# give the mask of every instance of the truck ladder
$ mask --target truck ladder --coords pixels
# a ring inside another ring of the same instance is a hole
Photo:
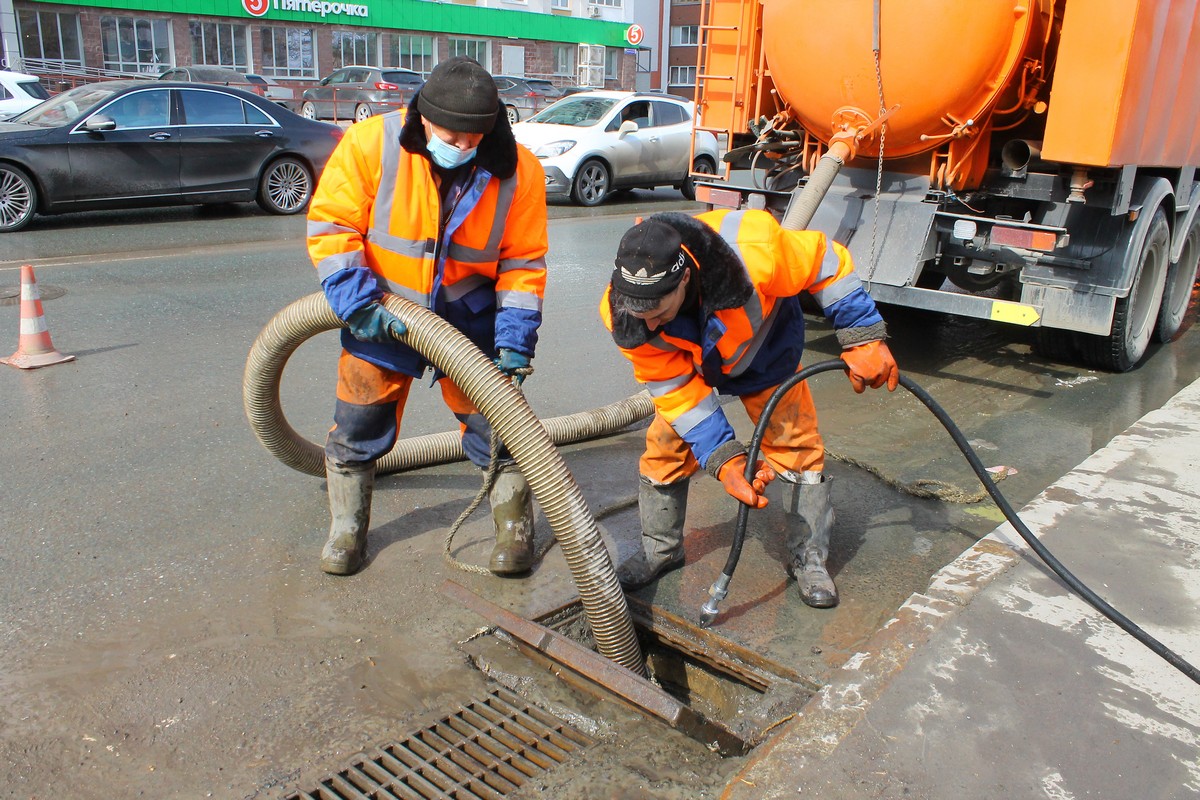
[[[723,153],[732,147],[734,135],[746,132],[751,108],[757,113],[757,77],[763,74],[763,64],[755,72],[755,62],[761,59],[757,33],[761,25],[761,0],[701,0],[695,100],[696,108],[691,147],[694,162],[697,131],[707,131],[717,137],[719,153]],[[718,166],[721,179],[729,181],[732,164],[722,161]]]

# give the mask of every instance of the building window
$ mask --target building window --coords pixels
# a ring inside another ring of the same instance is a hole
[[[561,10],[569,10],[569,0],[551,0],[550,5],[550,9]]]
[[[379,66],[378,55],[378,35],[374,32],[362,32],[340,31],[334,30],[332,34],[332,62],[331,67],[335,69],[347,66]]]
[[[699,26],[695,25],[689,25],[687,26],[672,26],[670,30],[671,32],[671,46],[682,46],[695,45],[699,43]]]
[[[595,5],[609,7],[618,9],[623,7],[623,0],[586,0],[591,5]]]
[[[188,26],[191,38],[192,60],[193,64],[227,67],[243,72],[248,72],[250,67],[248,52],[248,29],[246,25],[223,23],[190,21]]]
[[[82,66],[81,39],[78,15],[65,13],[39,12],[21,9],[17,13],[22,56],[26,59],[36,59],[66,65]]]
[[[100,20],[103,63],[105,69],[128,73],[156,74],[165,70],[173,63],[170,41],[170,27],[167,20],[129,17],[102,16]]]
[[[623,48],[606,48],[605,55],[605,78],[608,80],[620,80],[620,62],[623,52]]]
[[[575,62],[576,46],[568,44],[553,45],[553,53],[554,75],[571,76],[574,80],[575,72]]]
[[[387,57],[385,61],[385,66],[409,69],[427,75],[432,69],[434,65],[434,41],[432,36],[394,34],[387,36]]]
[[[266,76],[288,78],[302,78],[315,79],[317,75],[314,57],[314,34],[312,29],[266,26],[261,29],[262,51],[260,72]]]
[[[466,56],[473,58],[490,71],[490,53],[488,40],[459,38],[451,37],[448,41],[449,57]]]
[[[693,66],[671,66],[669,72],[669,86],[694,86],[696,82],[697,67]]]

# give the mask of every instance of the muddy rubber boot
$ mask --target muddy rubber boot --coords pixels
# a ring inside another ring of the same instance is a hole
[[[320,564],[322,571],[336,575],[350,575],[358,571],[365,561],[375,472],[374,461],[366,464],[340,465],[326,458],[326,474],[330,509],[332,520],[329,537],[322,550]]]
[[[508,465],[501,468],[488,495],[492,511],[496,542],[489,561],[489,570],[496,575],[508,575],[525,573],[532,567],[534,538],[532,494],[524,477],[516,465]]]
[[[680,568],[684,563],[683,539],[689,483],[688,479],[665,485],[654,484],[642,475],[639,482],[639,513],[642,530],[640,552],[623,563],[617,571],[618,580],[624,588],[631,590],[641,588],[667,572]]]
[[[831,479],[819,472],[803,472],[797,481],[791,481],[785,476],[780,476],[783,483],[785,513],[789,518],[787,528],[787,545],[792,559],[787,572],[796,578],[801,598],[808,605],[815,608],[829,608],[838,605],[838,593],[834,582],[826,568],[830,537],[834,522],[834,513],[830,498]],[[806,539],[802,531],[801,518],[807,525],[809,534]]]

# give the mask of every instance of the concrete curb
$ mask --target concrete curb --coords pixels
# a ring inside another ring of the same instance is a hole
[[[893,617],[830,680],[776,735],[759,747],[726,787],[722,799],[741,800],[793,797],[801,790],[801,772],[829,758],[900,674],[917,651],[993,582],[1026,560],[1042,563],[1007,521],[932,576],[926,592],[912,594]],[[1070,471],[1018,511],[1024,523],[1040,538],[1060,518],[1078,508],[1080,497],[1095,496],[1106,475],[1137,458],[1162,433],[1190,414],[1199,420],[1200,380],[1178,393],[1162,408],[1150,413]]]

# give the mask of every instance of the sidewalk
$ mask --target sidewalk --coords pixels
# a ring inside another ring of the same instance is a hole
[[[834,800],[868,798],[950,800],[1200,798],[1200,687],[1073,594],[1006,523],[936,575],[924,595],[913,595],[892,620],[774,738],[759,747],[722,795],[730,800],[806,797]],[[1200,666],[1200,380],[1099,450],[1019,512],[1021,519],[1072,573],[1120,612],[1191,664]]]

